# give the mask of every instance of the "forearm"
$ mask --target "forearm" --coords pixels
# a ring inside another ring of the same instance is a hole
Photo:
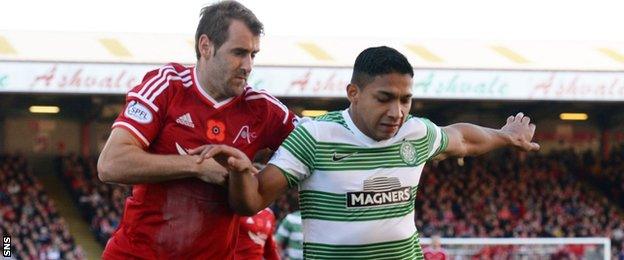
[[[230,172],[228,184],[229,186],[229,192],[228,194],[230,207],[235,210],[238,214],[249,216],[254,215],[268,205],[268,203],[265,204],[264,200],[259,192],[259,181],[252,173],[244,172],[246,173]]]
[[[153,183],[191,177],[196,177],[199,168],[195,156],[167,155],[162,155],[150,154],[137,147],[127,146],[116,149],[116,151],[103,151],[98,161],[98,175],[102,181],[107,182],[126,184]]]
[[[451,153],[450,155],[459,157],[480,155],[501,147],[508,146],[510,143],[510,139],[508,134],[498,129],[489,128],[467,123],[456,123],[444,129],[449,134],[454,134],[460,138],[454,138],[459,140],[458,148],[455,154]],[[451,132],[455,130],[455,134]]]

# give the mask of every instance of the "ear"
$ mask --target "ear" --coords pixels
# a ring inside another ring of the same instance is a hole
[[[214,55],[213,50],[214,52],[214,46],[213,42],[209,39],[207,35],[203,34],[199,37],[198,45],[201,56],[207,60]]]
[[[359,98],[359,95],[361,91],[358,86],[352,83],[351,83],[347,85],[347,97],[351,103],[356,103]]]

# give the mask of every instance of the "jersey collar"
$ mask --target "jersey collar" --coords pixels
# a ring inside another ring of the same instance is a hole
[[[342,115],[348,127],[353,133],[356,138],[357,139],[366,145],[370,147],[380,147],[387,146],[393,143],[393,140],[395,137],[390,138],[390,139],[379,141],[377,141],[371,138],[362,132],[360,130],[354,123],[351,118],[349,113],[349,109],[348,108],[342,111]]]
[[[200,84],[198,80],[197,73],[197,67],[195,66],[192,71],[192,75],[194,82],[195,87],[196,89],[207,103],[211,105],[213,108],[217,109],[226,105],[235,99],[235,97],[231,97],[224,100],[220,102],[216,101],[213,97],[208,94]]]

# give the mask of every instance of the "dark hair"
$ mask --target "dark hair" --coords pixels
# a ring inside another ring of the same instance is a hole
[[[253,12],[241,4],[235,1],[222,1],[202,8],[200,15],[200,20],[196,31],[195,40],[195,48],[197,59],[201,57],[199,50],[199,39],[202,34],[206,34],[210,40],[214,43],[215,50],[219,48],[223,43],[227,41],[229,34],[228,30],[232,20],[239,20],[245,23],[252,33],[257,36],[263,33],[263,25],[257,18]]]
[[[413,78],[414,74],[412,66],[404,55],[392,48],[385,46],[381,46],[379,47],[375,47],[367,48],[359,54],[355,61],[351,83],[356,85],[359,87],[363,87],[373,81],[376,76],[393,73],[408,74]]]

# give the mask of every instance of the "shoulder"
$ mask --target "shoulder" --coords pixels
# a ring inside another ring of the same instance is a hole
[[[280,101],[265,90],[256,90],[248,86],[247,86],[244,92],[243,97],[245,102],[257,113],[265,114],[278,119],[284,124],[286,124],[290,115],[290,112],[286,106]]]
[[[180,64],[176,63],[168,63],[158,68],[148,72],[143,79],[144,84],[146,80],[147,80],[164,82],[165,81],[170,81],[174,80],[191,82],[191,73],[193,69],[192,67],[186,67]]]
[[[287,107],[280,101],[275,97],[266,91],[264,90],[258,90],[254,89],[249,86],[247,86],[243,95],[246,102],[252,105],[257,106],[264,106],[270,109],[274,109],[283,111],[287,113],[288,111]]]
[[[433,124],[429,119],[422,117],[418,117],[410,115],[409,115],[406,120],[404,124],[405,127],[412,129],[416,128],[417,129],[425,129],[429,126],[427,125]]]
[[[343,111],[331,111],[324,115],[320,116],[316,118],[312,121],[316,125],[323,125],[331,127],[338,127],[342,128],[349,129],[349,128],[343,116]]]
[[[403,124],[397,136],[401,139],[407,138],[411,140],[418,139],[431,134],[430,132],[432,128],[428,125],[433,123],[427,119],[422,117],[418,117],[409,115],[406,120]]]
[[[170,63],[147,73],[140,84],[128,92],[128,98],[133,97],[138,99],[154,108],[156,105],[156,99],[162,100],[162,97],[168,96],[171,97],[171,93],[187,89],[193,85],[192,72],[193,68],[186,67],[176,63]]]
[[[341,123],[345,122],[344,118],[342,115],[342,111],[332,111],[320,116],[315,118],[314,121],[323,122],[328,122]]]
[[[268,216],[274,216],[274,213],[272,209],[267,207],[267,208],[264,209],[260,212]]]

